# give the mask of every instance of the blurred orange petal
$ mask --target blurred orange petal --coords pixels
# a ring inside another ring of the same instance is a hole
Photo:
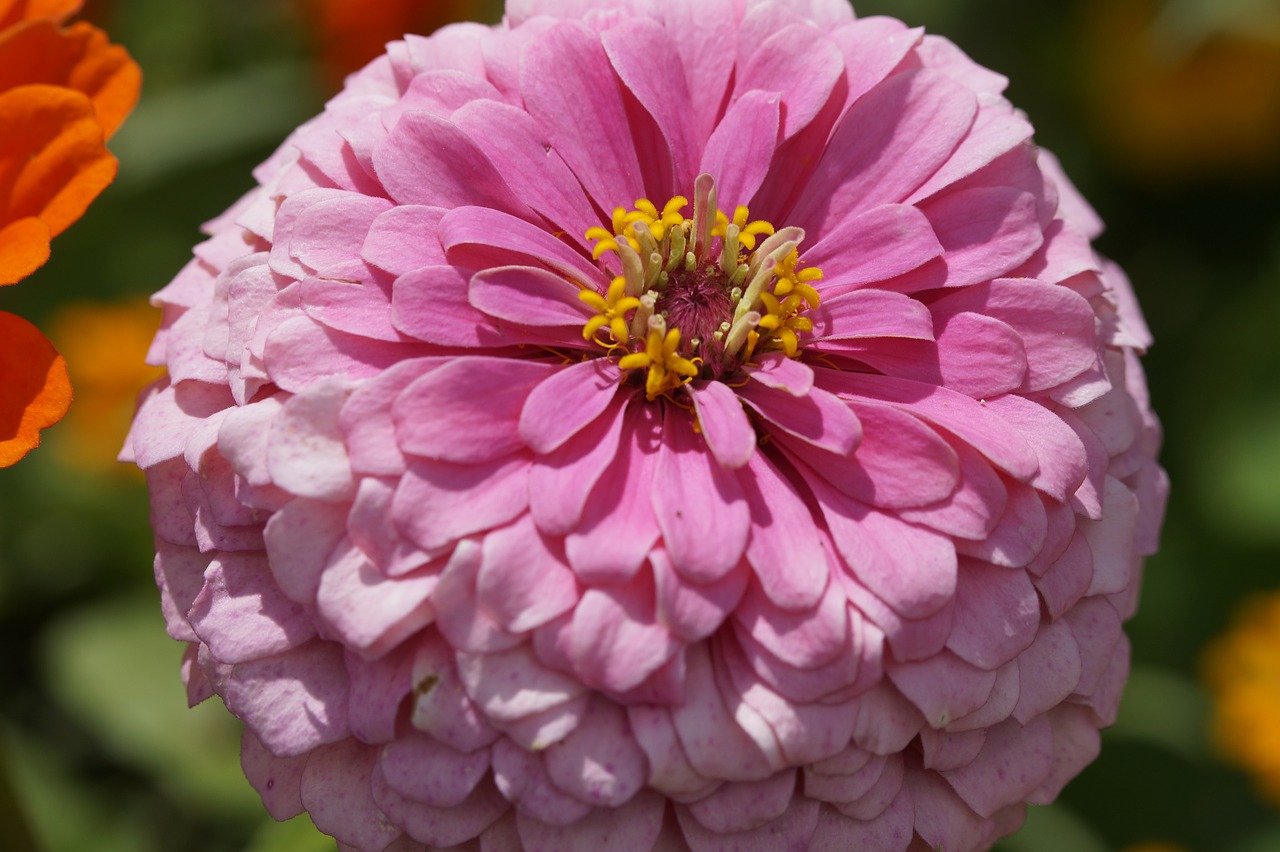
[[[31,85],[0,92],[0,126],[7,128],[0,144],[0,224],[36,216],[48,226],[50,238],[56,236],[84,213],[89,203],[113,180],[118,166],[114,156],[107,151],[91,105],[85,95],[55,86]]]
[[[141,71],[122,46],[111,44],[104,32],[84,22],[63,28],[51,21],[37,21],[0,33],[0,91],[28,84],[43,84],[66,87],[81,92],[90,98],[106,137],[110,137],[136,103],[141,85]]]
[[[79,10],[83,4],[83,0],[0,0],[0,31],[20,22],[47,18],[57,20],[62,20]]]
[[[56,423],[67,411],[71,401],[72,393],[65,362],[41,332],[25,320],[15,315],[0,312],[0,468],[12,465],[40,443],[40,430]]]
[[[48,226],[37,219],[28,217],[11,222],[0,228],[0,286],[17,283],[45,263],[50,255],[50,236]]]

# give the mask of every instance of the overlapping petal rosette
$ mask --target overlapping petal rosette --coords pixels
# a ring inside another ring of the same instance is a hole
[[[1122,273],[1089,247],[1101,225],[1001,94],[1006,80],[975,65],[950,43],[886,18],[856,19],[840,0],[580,3],[525,0],[498,29],[466,24],[395,43],[258,171],[260,186],[211,226],[193,261],[156,299],[166,317],[151,354],[170,375],[143,400],[129,446],[151,485],[159,583],[170,634],[189,645],[183,670],[193,703],[217,694],[246,725],[242,764],[273,816],[309,815],[346,848],[536,850],[981,848],[1018,827],[1027,803],[1047,803],[1098,751],[1098,729],[1113,720],[1129,657],[1120,623],[1134,611],[1142,558],[1154,550],[1166,487],[1138,357],[1149,337]]]

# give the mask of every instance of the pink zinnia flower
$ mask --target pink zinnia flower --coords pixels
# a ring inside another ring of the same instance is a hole
[[[975,65],[950,43],[886,18],[856,19],[842,0],[633,3],[522,0],[498,29],[467,24],[394,43],[256,173],[261,185],[215,222],[192,262],[156,299],[166,318],[151,353],[170,373],[142,402],[128,450],[148,475],[157,541],[156,575],[171,635],[189,645],[183,670],[193,703],[217,693],[245,724],[243,768],[276,818],[304,812],[348,848],[545,850],[980,848],[1019,826],[1027,803],[1047,803],[1098,751],[1098,728],[1112,722],[1129,659],[1120,623],[1134,611],[1141,560],[1155,548],[1165,487],[1138,357],[1149,338],[1124,276],[1089,247],[1101,225],[1001,94],[1006,80]]]

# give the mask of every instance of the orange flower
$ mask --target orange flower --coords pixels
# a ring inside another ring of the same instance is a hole
[[[330,83],[336,87],[348,73],[358,69],[384,52],[386,43],[403,37],[405,33],[426,34],[449,23],[479,17],[490,4],[482,0],[380,0],[374,3],[367,0],[299,0],[303,13],[315,31],[321,61]]]
[[[65,19],[80,8],[82,0],[0,0],[0,147],[0,286],[15,284],[48,260],[50,240],[74,222],[115,176],[117,163],[104,144],[137,101],[141,72],[122,47],[110,44],[103,32],[83,22],[64,26]],[[39,430],[57,421],[66,410],[71,394],[63,360],[36,329],[16,316],[0,313],[0,467],[14,463],[39,442]]]

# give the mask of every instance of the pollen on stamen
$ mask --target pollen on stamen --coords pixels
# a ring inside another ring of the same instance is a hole
[[[597,312],[584,324],[583,336],[617,357],[624,380],[642,384],[649,399],[667,396],[692,379],[728,379],[757,352],[769,349],[799,358],[804,335],[814,327],[806,313],[818,306],[821,297],[811,283],[823,278],[821,269],[801,268],[798,247],[805,234],[796,227],[778,229],[765,220],[751,219],[747,206],[736,205],[731,216],[717,208],[714,181],[704,173],[696,181],[692,217],[686,217],[689,199],[676,195],[660,208],[648,198],[636,199],[631,210],[618,205],[612,212],[608,227],[593,227],[586,232],[594,258],[605,264],[611,251],[621,269],[605,294],[583,293],[580,298]]]

